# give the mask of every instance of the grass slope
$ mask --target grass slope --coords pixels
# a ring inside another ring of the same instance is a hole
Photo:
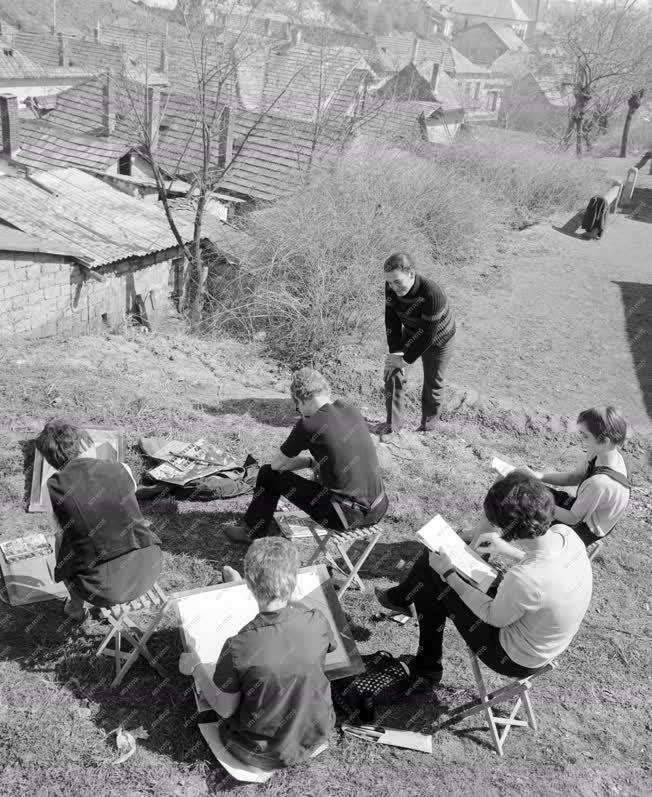
[[[652,506],[643,448],[630,446],[638,486],[626,519],[596,562],[594,599],[583,627],[554,674],[538,681],[532,696],[541,726],[538,734],[517,731],[509,738],[506,758],[497,758],[478,719],[435,733],[435,755],[371,746],[333,734],[330,750],[308,765],[276,775],[265,787],[237,787],[241,794],[330,795],[520,795],[524,794],[637,795],[649,794],[651,725],[646,708],[651,619],[647,587],[651,563],[647,524]],[[119,690],[110,690],[111,664],[94,656],[101,632],[97,624],[78,631],[63,622],[60,603],[52,602],[19,609],[0,604],[0,793],[17,797],[93,795],[97,797],[194,797],[233,789],[213,760],[198,731],[188,680],[175,672],[180,643],[172,622],[151,642],[170,675],[163,680],[139,662]],[[284,438],[293,419],[293,407],[282,395],[287,376],[252,350],[227,341],[203,343],[178,335],[150,334],[17,343],[3,351],[0,411],[5,421],[0,437],[1,506],[4,538],[46,527],[45,518],[24,513],[34,436],[46,418],[62,414],[91,423],[122,426],[129,442],[128,460],[139,474],[145,467],[135,447],[140,435],[171,434],[190,440],[203,435],[243,458],[248,451],[265,460]],[[415,556],[414,530],[437,511],[461,527],[473,521],[492,478],[487,465],[495,452],[515,461],[552,466],[570,464],[579,454],[566,434],[533,434],[533,424],[521,427],[482,414],[471,416],[449,409],[437,435],[425,438],[411,435],[405,450],[380,450],[391,506],[383,525],[387,533],[362,571],[369,586],[390,583]],[[173,590],[217,583],[222,564],[240,565],[242,553],[225,539],[219,529],[246,504],[244,499],[204,504],[161,502],[142,505],[162,538],[165,556],[162,586]],[[472,682],[466,654],[454,630],[447,632],[444,682],[435,699],[419,698],[390,709],[383,722],[431,732],[443,707],[468,699]],[[397,653],[415,649],[416,625],[374,624],[369,618],[376,610],[371,593],[348,592],[344,603],[362,652],[385,648]],[[126,764],[111,766],[116,743],[109,733],[121,724],[130,730],[142,726],[149,734]],[[378,413],[377,396],[371,396],[371,414]]]

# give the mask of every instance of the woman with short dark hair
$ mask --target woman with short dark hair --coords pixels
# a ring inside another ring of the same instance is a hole
[[[483,553],[495,553],[512,558],[516,563],[485,594],[460,577],[447,556],[425,550],[403,582],[390,590],[376,592],[380,603],[391,610],[411,613],[411,603],[415,606],[419,622],[419,650],[410,665],[411,672],[432,686],[440,682],[442,675],[442,644],[446,618],[453,622],[466,643],[491,670],[512,678],[527,677],[562,653],[575,635],[589,605],[592,589],[592,572],[585,548],[570,528],[552,524],[554,503],[549,492],[542,483],[523,471],[514,471],[491,487],[484,501],[484,510],[488,521],[501,531],[481,535],[479,543]],[[513,540],[518,542],[518,548],[509,543]]]
[[[551,489],[555,501],[554,519],[573,528],[587,546],[601,539],[611,532],[627,508],[631,491],[629,472],[620,449],[626,438],[627,425],[625,420],[614,406],[592,407],[583,411],[577,417],[578,435],[586,456],[577,468],[569,472],[531,472],[535,477],[554,487],[577,487],[577,495],[574,499],[567,492]]]
[[[162,559],[159,539],[150,529],[139,508],[135,493],[136,485],[127,466],[120,463],[95,459],[92,455],[92,440],[84,430],[62,420],[55,420],[46,424],[36,441],[36,446],[47,462],[57,470],[47,481],[53,512],[62,530],[55,571],[55,581],[64,582],[71,596],[63,609],[72,619],[81,620],[85,617],[84,601],[100,607],[108,607],[135,599],[151,589],[161,571]]]

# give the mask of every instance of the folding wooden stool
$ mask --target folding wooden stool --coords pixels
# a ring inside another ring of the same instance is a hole
[[[488,692],[484,682],[477,655],[469,647],[468,651],[478,691],[479,697],[452,710],[443,724],[446,725],[479,712],[484,712],[489,728],[493,743],[499,755],[503,756],[503,746],[511,727],[529,727],[536,731],[537,724],[529,694],[532,687],[532,680],[553,670],[556,665],[552,662],[542,667],[530,676],[514,680],[510,683],[492,692]],[[494,715],[493,706],[516,699],[507,718]],[[517,715],[522,706],[527,719],[518,719]],[[498,726],[504,726],[501,733]]]
[[[382,528],[378,525],[342,531],[326,529],[326,535],[319,535],[317,524],[311,523],[309,527],[317,545],[316,549],[307,564],[312,566],[322,553],[330,564],[347,578],[339,590],[339,598],[343,597],[346,591],[354,581],[363,593],[366,588],[358,574],[361,568],[371,553],[382,534]],[[354,563],[349,555],[352,545],[359,540],[368,540],[367,546]],[[339,566],[334,557],[328,550],[328,546],[331,542],[334,545],[342,559],[348,572]]]
[[[147,643],[161,621],[170,603],[170,599],[156,583],[151,589],[141,596],[127,603],[100,609],[101,617],[109,623],[110,628],[96,652],[96,656],[105,655],[113,657],[115,666],[115,676],[111,684],[112,688],[118,685],[141,654],[161,676],[165,676],[165,671],[148,649]],[[150,609],[156,609],[154,617],[144,629],[131,617],[134,613]],[[128,653],[122,650],[122,639],[132,648]],[[107,647],[113,639],[113,647]]]

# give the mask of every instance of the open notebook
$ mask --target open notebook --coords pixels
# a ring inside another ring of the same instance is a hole
[[[458,573],[478,587],[481,591],[486,592],[494,581],[498,573],[462,540],[445,520],[438,514],[417,532],[417,535],[429,549],[437,553],[442,552],[447,554]]]

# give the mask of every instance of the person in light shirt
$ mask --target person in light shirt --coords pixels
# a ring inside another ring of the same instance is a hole
[[[592,591],[592,571],[585,547],[569,526],[553,522],[554,502],[550,492],[541,481],[523,471],[516,470],[492,485],[483,501],[487,521],[499,531],[484,532],[477,541],[477,551],[510,557],[514,563],[486,594],[460,577],[447,556],[424,550],[403,582],[385,591],[376,590],[379,602],[390,610],[411,614],[413,603],[419,620],[419,648],[409,665],[417,687],[436,686],[442,678],[443,638],[446,620],[451,619],[466,643],[491,670],[512,678],[527,677],[560,655],[568,646],[577,632],[590,602]]]
[[[573,528],[587,546],[598,541],[610,533],[624,513],[629,503],[631,485],[628,469],[620,449],[626,438],[627,423],[617,409],[612,406],[592,408],[582,411],[577,418],[578,435],[586,456],[575,470],[568,472],[529,472],[546,484],[555,487],[577,487],[576,499],[561,490],[551,489],[555,502],[554,519]]]

